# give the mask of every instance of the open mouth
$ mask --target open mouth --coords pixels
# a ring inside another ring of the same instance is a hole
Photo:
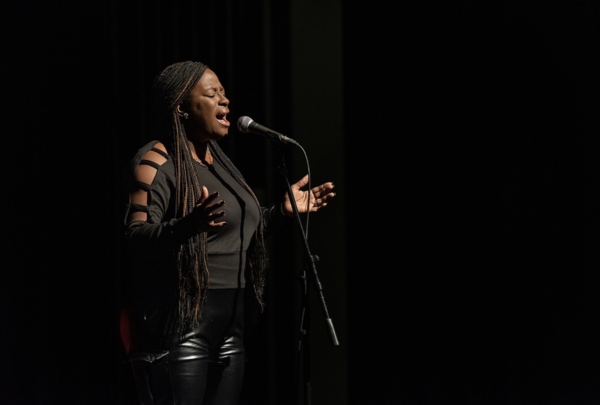
[[[230,126],[230,122],[226,120],[226,113],[221,113],[223,114],[217,114],[216,119],[217,117],[217,121],[223,125],[228,127]]]

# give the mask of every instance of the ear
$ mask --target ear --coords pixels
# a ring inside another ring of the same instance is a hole
[[[189,118],[189,114],[184,109],[181,108],[181,105],[178,105],[176,108],[176,110],[180,118],[182,118],[185,120],[187,120]]]

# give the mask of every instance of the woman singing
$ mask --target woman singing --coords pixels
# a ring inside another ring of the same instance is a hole
[[[287,194],[283,203],[262,209],[256,197],[238,170],[218,146],[217,141],[227,135],[230,124],[227,118],[229,102],[216,74],[200,62],[181,62],[165,68],[154,81],[157,115],[162,123],[159,128],[159,140],[151,142],[138,151],[129,168],[129,200],[125,231],[132,278],[130,294],[131,355],[140,401],[144,404],[237,404],[242,383],[244,366],[243,328],[243,292],[246,285],[246,273],[258,301],[262,306],[266,258],[264,238],[294,213]],[[306,177],[291,187],[299,209],[305,212],[309,198],[311,212],[320,209],[334,196],[330,182],[306,191],[299,190],[308,182]]]

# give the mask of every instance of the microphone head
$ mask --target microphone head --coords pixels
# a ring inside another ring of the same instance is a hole
[[[242,116],[238,118],[237,124],[238,130],[243,133],[248,133],[249,131],[249,126],[253,121],[250,117],[246,116]]]

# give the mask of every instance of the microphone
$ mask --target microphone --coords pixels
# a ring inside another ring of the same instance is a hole
[[[245,133],[251,132],[269,138],[277,143],[284,144],[292,144],[300,146],[296,141],[284,135],[274,131],[255,122],[251,118],[247,116],[243,116],[238,119],[237,125],[240,132]]]

